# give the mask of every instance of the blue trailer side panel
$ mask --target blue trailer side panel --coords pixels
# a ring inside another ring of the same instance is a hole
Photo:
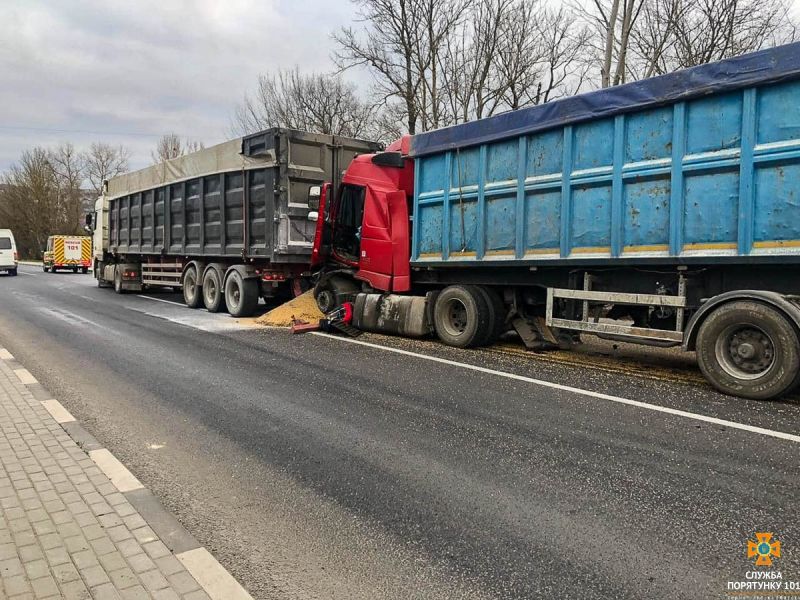
[[[765,84],[721,91],[685,100],[573,123],[525,134],[416,156],[415,227],[412,256],[414,264],[508,262],[542,263],[579,259],[603,262],[620,258],[680,260],[685,257],[735,260],[739,257],[781,256],[789,260],[800,260],[800,78],[786,76]]]

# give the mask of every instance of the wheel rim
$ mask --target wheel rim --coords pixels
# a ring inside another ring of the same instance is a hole
[[[186,274],[184,282],[184,286],[186,289],[188,298],[194,298],[196,291],[196,278],[195,274],[193,270],[189,270]]]
[[[738,379],[749,380],[757,379],[769,371],[776,362],[775,345],[772,339],[764,330],[751,324],[736,324],[727,327],[717,339],[715,346],[715,354],[720,365],[726,373]]]
[[[447,333],[452,336],[457,336],[461,335],[466,331],[468,323],[467,310],[465,304],[459,298],[452,298],[447,301],[444,312],[443,326]]]
[[[240,301],[241,295],[241,291],[238,280],[234,276],[231,279],[231,288],[229,296],[229,303],[234,310],[238,308]]]
[[[217,297],[217,293],[216,282],[213,277],[209,277],[206,281],[204,288],[208,304],[213,304]]]
[[[323,313],[327,313],[331,311],[334,307],[335,300],[334,297],[334,293],[330,290],[322,290],[317,296],[317,302],[318,306]]]

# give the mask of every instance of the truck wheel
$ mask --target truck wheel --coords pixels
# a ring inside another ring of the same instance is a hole
[[[118,294],[123,294],[125,291],[122,286],[122,270],[118,265],[114,272],[114,291]]]
[[[17,272],[17,268],[12,268],[14,269],[10,269],[8,272],[10,276],[17,276],[18,270]]]
[[[484,286],[477,286],[484,299],[488,309],[489,324],[486,329],[487,337],[478,345],[490,345],[494,343],[505,330],[505,323],[506,311],[504,303],[496,291],[490,287]]]
[[[225,294],[225,302],[231,315],[235,317],[245,317],[252,316],[256,309],[259,297],[258,282],[254,279],[244,279],[240,273],[235,270],[231,270],[226,278],[224,290]]]
[[[88,272],[88,267],[82,267],[81,269],[81,273],[83,274],[87,274]]]
[[[43,265],[42,268],[43,272],[48,272],[48,267],[45,265]]]
[[[697,356],[700,369],[713,386],[724,393],[751,399],[764,400],[778,397],[792,389],[800,368],[800,341],[796,330],[784,315],[770,306],[755,301],[737,301],[723,305],[712,312],[700,326],[697,341]]]
[[[201,293],[200,285],[198,283],[198,274],[195,266],[191,265],[185,271],[182,282],[182,288],[184,300],[186,304],[189,308],[198,308],[202,305],[203,299]]]
[[[206,270],[203,280],[202,291],[204,307],[210,312],[215,313],[225,310],[224,294],[219,273],[216,268],[210,268]]]
[[[335,309],[336,305],[336,295],[333,289],[327,285],[322,286],[315,286],[314,291],[314,296],[320,311],[325,315]]]
[[[445,344],[456,347],[463,348],[479,345],[488,338],[491,331],[490,325],[489,309],[483,294],[477,286],[468,286],[454,285],[444,289],[439,295],[434,306],[434,324],[437,335]]]
[[[347,278],[338,276],[334,276],[326,279],[323,279],[316,284],[314,288],[314,297],[321,312],[327,314],[336,308],[340,303],[340,297],[344,294],[354,294],[359,292],[359,286],[355,282]]]

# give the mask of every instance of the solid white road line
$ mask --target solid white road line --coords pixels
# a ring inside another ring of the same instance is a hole
[[[451,360],[431,356],[409,351],[319,332],[311,332],[312,334],[344,342],[351,343],[430,361],[506,378],[558,390],[664,413],[750,432],[795,442],[800,442],[800,435],[792,434],[749,425],[700,414],[647,403],[575,387],[555,383]]]
[[[12,354],[6,349],[4,348],[0,348],[0,359],[5,360],[11,360],[14,358]]]
[[[118,489],[122,493],[142,488],[144,487],[128,469],[107,449],[99,449],[88,452],[90,457]]]
[[[204,547],[201,547],[175,555],[213,600],[253,600],[251,596],[233,577]]]
[[[187,306],[183,303],[177,302],[148,296],[144,295],[137,295],[137,297],[143,298],[155,301],[171,304],[179,306]]]
[[[14,372],[23,384],[28,385],[37,383],[36,379],[27,369],[23,368],[15,369],[14,368]]]
[[[54,419],[60,424],[77,421],[62,404],[58,400],[52,399],[51,400],[41,401],[41,403]]]

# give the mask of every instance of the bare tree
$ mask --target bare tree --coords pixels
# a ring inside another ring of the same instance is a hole
[[[85,156],[77,151],[71,143],[63,143],[48,152],[47,157],[50,163],[58,197],[55,210],[60,213],[56,216],[63,221],[63,229],[52,233],[79,233],[81,219],[85,211],[81,187],[85,177]]]
[[[602,88],[624,83],[629,73],[628,64],[628,55],[631,36],[638,19],[647,0],[592,0],[587,6],[579,4],[574,5],[596,32],[590,40],[600,60],[600,78]]]
[[[62,197],[59,193],[57,178],[47,150],[39,147],[23,153],[18,164],[12,165],[3,178],[3,185],[0,191],[0,222],[14,231],[20,253],[23,257],[40,258],[48,236],[57,233],[73,233],[79,223],[67,222],[67,212],[61,204]]]
[[[374,134],[376,109],[357,97],[355,86],[343,80],[341,76],[320,74],[302,74],[297,68],[260,76],[255,97],[246,96],[243,102],[235,110],[231,130],[236,135],[242,135],[272,127],[283,127],[332,135],[340,135],[350,137],[363,137]]]
[[[586,51],[589,32],[571,11],[562,6],[554,9],[533,0],[526,0],[511,7],[504,22],[503,39],[497,62],[504,90],[501,108],[505,110],[514,110],[528,105],[544,103],[563,96],[576,93],[583,82],[588,66]]]
[[[620,84],[630,79],[641,79],[730,57],[793,40],[796,32],[796,26],[791,17],[789,0],[593,0],[587,5],[577,5],[577,9],[593,28],[595,35],[589,40],[600,60],[600,82],[603,87]]]
[[[383,102],[402,115],[405,128],[412,133],[489,116],[498,112],[547,101],[577,88],[581,82],[580,73],[587,66],[582,59],[588,30],[565,8],[554,10],[539,0],[357,0],[365,26],[360,30],[342,29],[336,37],[339,47],[336,59],[341,68],[365,64],[376,78],[376,102]]]
[[[444,52],[438,57],[447,83],[447,95],[450,106],[451,122],[456,123],[492,115],[502,101],[506,85],[498,65],[498,58],[503,56],[503,47],[510,32],[508,27],[510,10],[513,6],[513,0],[479,0],[468,17],[461,25],[455,35],[450,36]]]
[[[151,154],[152,159],[156,163],[164,162],[204,148],[203,142],[192,140],[185,140],[175,133],[170,133],[162,136],[157,143],[156,148]]]
[[[360,6],[359,15],[365,26],[360,32],[352,28],[344,28],[334,35],[339,47],[335,55],[335,60],[341,69],[360,65],[368,67],[375,77],[375,93],[379,106],[394,101],[400,103],[407,131],[414,134],[419,128],[440,127],[445,95],[440,86],[439,67],[441,63],[439,56],[444,40],[451,35],[469,5],[468,0],[354,0]]]
[[[794,40],[796,28],[790,13],[791,5],[785,0],[650,0],[643,11],[640,26],[631,37],[632,49],[638,56],[639,75],[646,77],[723,59]]]
[[[111,178],[126,172],[129,168],[130,151],[122,145],[114,146],[104,143],[92,143],[89,149],[85,154],[85,174],[95,195],[99,196],[102,192],[103,182]]]

